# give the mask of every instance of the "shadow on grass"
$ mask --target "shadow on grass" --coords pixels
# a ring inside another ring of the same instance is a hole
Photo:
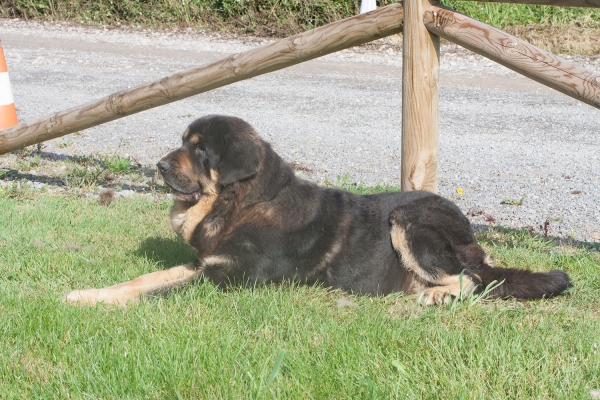
[[[90,185],[99,185],[106,187],[113,188],[119,186],[124,190],[129,190],[138,193],[149,193],[153,192],[166,193],[170,191],[165,185],[157,184],[153,184],[151,188],[148,184],[136,184],[126,179],[119,179],[119,175],[138,174],[148,179],[153,178],[157,172],[155,168],[150,168],[140,165],[134,160],[130,170],[125,174],[112,173],[110,179],[104,177],[102,173],[108,170],[104,158],[93,156],[86,156],[68,155],[42,151],[24,154],[21,161],[31,160],[34,154],[40,157],[40,159],[56,163],[61,163],[68,162],[73,166],[77,166],[86,171],[88,167],[94,167],[98,169],[95,174],[91,172],[82,176],[69,177],[64,174],[58,174],[62,176],[54,176],[36,173],[32,174],[25,171],[20,171],[17,165],[7,168],[0,169],[0,179],[18,182],[30,182],[47,184],[65,188],[83,188]],[[85,185],[83,181],[84,178],[89,180]],[[23,150],[19,150],[17,154],[19,153],[23,154]]]
[[[516,229],[504,227],[500,225],[495,225],[491,226],[480,224],[471,224],[479,241],[488,242],[495,242],[493,237],[488,234],[495,233],[501,235],[501,244],[506,247],[511,248],[519,247],[519,244],[524,242],[528,239],[533,239],[541,241],[546,241],[555,245],[568,245],[585,249],[591,252],[596,252],[600,251],[600,243],[581,240],[565,237],[549,235],[546,236],[540,233],[532,232],[525,228]]]
[[[478,240],[484,243],[493,243],[507,248],[530,247],[529,240],[538,240],[547,241],[549,245],[567,244],[595,252],[599,250],[599,244],[582,241],[570,240],[555,237],[538,235],[532,234],[525,229],[515,229],[505,228],[498,226],[491,227],[482,225],[474,224],[473,227],[478,234]],[[134,253],[136,256],[145,258],[161,265],[164,269],[179,265],[186,264],[196,260],[196,255],[194,250],[180,239],[176,238],[149,237],[142,241],[138,248]],[[500,235],[499,239],[495,237],[494,233]]]
[[[134,254],[139,257],[144,257],[159,264],[165,269],[175,266],[190,263],[196,259],[196,255],[193,249],[182,241],[181,239],[176,239],[156,237],[152,237],[144,240]]]

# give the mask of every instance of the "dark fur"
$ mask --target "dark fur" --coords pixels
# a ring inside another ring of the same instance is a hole
[[[494,268],[482,248],[477,244],[468,220],[453,203],[432,193],[421,191],[360,196],[338,189],[322,188],[296,177],[290,166],[275,153],[269,144],[261,140],[250,125],[238,118],[221,116],[206,116],[192,123],[184,136],[182,147],[163,158],[158,165],[167,183],[176,191],[174,219],[181,218],[195,227],[185,240],[198,251],[198,268],[203,268],[203,276],[218,284],[278,282],[288,278],[310,284],[321,281],[326,286],[364,294],[381,295],[401,291],[412,294],[422,288],[439,285],[444,278],[465,273],[477,286],[477,292],[493,281],[505,281],[490,294],[497,297],[513,296],[524,299],[547,297],[558,295],[571,285],[567,274],[558,270],[545,273],[536,273],[524,270]],[[218,193],[206,213],[186,211],[208,196],[207,182],[216,186]],[[407,246],[404,252],[392,245],[390,230],[395,227],[403,231]],[[410,269],[402,254],[415,260],[422,270],[420,274]]]

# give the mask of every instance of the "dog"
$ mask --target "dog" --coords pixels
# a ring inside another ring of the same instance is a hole
[[[171,221],[174,231],[197,252],[197,262],[143,275],[131,281],[100,289],[75,290],[66,295],[66,302],[92,305],[100,302],[120,304],[138,300],[144,295],[164,292],[198,279],[206,279],[222,287],[292,280],[307,284],[321,283],[326,287],[339,288],[352,293],[377,296],[397,292],[420,294],[417,299],[426,305],[445,304],[456,298],[463,299],[471,293],[483,293],[492,298],[535,299],[559,295],[572,285],[565,271],[535,272],[520,269],[496,268],[491,259],[477,242],[468,219],[452,201],[426,191],[399,192],[360,196],[335,188],[323,188],[297,177],[290,166],[242,119],[228,116],[210,115],[194,121],[183,134],[182,146],[162,158],[157,166],[174,197]]]

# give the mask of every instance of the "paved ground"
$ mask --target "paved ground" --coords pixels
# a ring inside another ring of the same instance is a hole
[[[550,221],[549,235],[600,243],[600,111],[520,76],[485,59],[452,46],[444,46],[442,57],[440,101],[440,194],[455,200],[475,223],[517,227],[533,227],[536,231],[545,220]],[[176,147],[187,124],[199,116],[214,113],[234,115],[246,119],[286,158],[312,170],[308,178],[321,181],[349,173],[352,181],[390,185],[399,185],[401,106],[401,55],[399,45],[391,43],[338,53],[285,70],[248,80],[84,131],[48,142],[44,150],[57,154],[110,154],[117,150],[122,155],[129,154],[144,165],[152,165],[171,148]],[[21,121],[33,119],[223,58],[229,54],[261,45],[261,40],[225,38],[214,35],[179,32],[86,28],[63,24],[42,24],[0,19],[0,38],[5,51],[15,99]],[[600,70],[600,57],[576,57],[576,62],[596,71]],[[522,206],[501,204],[504,199],[518,200],[526,196]]]

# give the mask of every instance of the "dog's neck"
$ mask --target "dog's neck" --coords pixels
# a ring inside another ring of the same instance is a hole
[[[267,203],[276,198],[283,189],[292,185],[297,178],[289,164],[284,161],[271,147],[268,143],[263,141],[263,155],[257,174],[247,182],[248,186],[246,188],[240,203],[241,206],[248,206],[260,203]]]

